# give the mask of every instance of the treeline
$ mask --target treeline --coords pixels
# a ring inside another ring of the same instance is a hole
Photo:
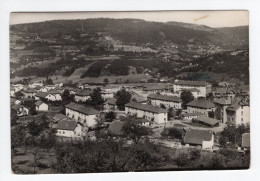
[[[102,70],[108,63],[108,61],[106,60],[101,60],[91,65],[86,72],[84,72],[81,76],[81,78],[88,77],[96,77],[100,76],[100,74]]]

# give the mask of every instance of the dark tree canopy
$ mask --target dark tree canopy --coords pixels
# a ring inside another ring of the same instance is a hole
[[[186,109],[187,108],[187,104],[192,101],[194,100],[194,96],[193,95],[190,91],[186,90],[184,90],[183,92],[182,90],[181,96],[182,104],[182,108]]]
[[[126,104],[130,102],[131,98],[131,93],[127,91],[124,89],[120,90],[116,93],[116,100],[117,98],[116,103],[117,107],[118,105],[119,110],[124,110],[125,106],[124,108],[125,104]]]

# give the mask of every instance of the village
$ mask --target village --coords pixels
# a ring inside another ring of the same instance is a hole
[[[237,127],[241,125],[250,126],[249,115],[250,110],[249,101],[249,90],[242,86],[236,85],[227,85],[220,82],[219,87],[212,87],[211,84],[204,81],[189,81],[177,80],[172,84],[167,83],[158,85],[142,84],[106,84],[99,86],[84,84],[79,84],[73,87],[65,86],[61,83],[47,85],[40,82],[32,82],[27,85],[17,84],[11,85],[11,106],[12,112],[19,122],[26,124],[39,114],[47,115],[49,127],[55,129],[57,137],[74,139],[79,140],[85,137],[95,140],[95,130],[100,129],[107,134],[115,139],[120,138],[125,136],[123,128],[125,122],[123,118],[131,116],[135,119],[139,126],[151,128],[152,132],[148,138],[153,139],[165,144],[170,147],[194,147],[212,151],[217,150],[222,146],[217,139],[222,131],[228,126],[233,126]],[[248,139],[249,133],[243,133],[240,143],[235,145],[237,150],[241,151],[249,149]],[[99,99],[103,100],[99,104],[99,110],[86,103],[97,100],[94,99]],[[176,138],[169,132],[172,130],[182,135]],[[165,140],[165,136],[171,140],[171,142]]]

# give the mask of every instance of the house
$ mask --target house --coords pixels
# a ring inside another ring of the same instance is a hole
[[[114,94],[118,92],[121,88],[119,85],[106,85],[106,86],[101,88],[103,92],[110,93]]]
[[[203,149],[211,150],[213,148],[214,144],[214,135],[212,131],[204,130],[187,129],[184,138],[184,142],[185,146],[198,146],[202,148]]]
[[[23,89],[22,92],[23,93],[25,98],[31,98],[36,96],[34,95],[38,92],[34,89],[30,89],[26,88],[27,89]]]
[[[187,121],[200,117],[204,115],[205,114],[199,113],[201,112],[198,112],[194,113],[182,113],[180,116],[182,120]]]
[[[192,122],[197,123],[204,125],[208,127],[218,127],[219,125],[219,121],[216,119],[205,116],[200,116],[202,117],[194,118],[192,121]]]
[[[87,84],[79,83],[78,88],[83,90],[84,89],[89,89],[91,87]]]
[[[85,102],[90,99],[90,96],[92,92],[91,90],[80,90],[79,92],[78,90],[75,94],[74,100],[77,102]]]
[[[205,96],[209,93],[211,93],[211,89],[212,85],[211,84],[204,81],[186,81],[182,80],[180,81],[175,81],[173,86],[174,92],[178,92],[184,89],[190,89],[194,88],[199,90],[200,94],[199,98],[200,97],[207,97]]]
[[[243,134],[242,135],[242,149],[246,150],[249,149],[250,149],[250,133],[245,133]]]
[[[35,94],[35,100],[46,99],[47,99],[47,96],[50,95],[46,92],[39,92]]]
[[[38,86],[42,87],[43,85],[43,83],[39,82],[35,82],[31,84],[29,84],[30,89],[31,88],[36,88],[34,87]]]
[[[45,87],[43,87],[39,89],[38,92],[47,92],[49,90]]]
[[[40,100],[36,101],[38,102],[35,102],[36,107],[36,111],[48,111],[48,104],[45,103]]]
[[[74,103],[73,104],[72,102],[65,106],[66,112],[66,116],[72,118],[81,123],[85,126],[90,127],[95,127],[97,123],[96,119],[97,119],[99,112],[97,110]]]
[[[18,105],[22,102],[21,101],[14,98],[10,98],[10,104],[13,105],[15,104]]]
[[[48,91],[56,88],[56,86],[54,85],[46,85],[45,87]]]
[[[116,100],[117,99],[113,98],[108,100],[104,103],[104,106],[105,110],[109,111],[113,111],[117,109]]]
[[[151,95],[147,95],[149,96],[147,97],[149,101],[150,101],[152,105],[156,106],[160,106],[162,104],[166,106],[166,108],[170,108],[171,107],[175,109],[181,109],[182,100],[180,98],[171,96],[163,95],[153,94],[149,94]]]
[[[167,110],[161,108],[156,106],[151,105],[147,105],[133,102],[131,102],[125,105],[125,114],[128,115],[135,115],[139,118],[144,118],[158,124],[166,124],[167,122]]]
[[[15,90],[16,89],[12,88],[10,90],[10,95],[11,97],[15,97]]]
[[[61,114],[57,114],[52,117],[52,121],[55,123],[59,122],[59,121],[67,119],[67,117],[65,115]]]
[[[226,110],[228,106],[230,106],[232,101],[231,98],[220,98],[213,101],[213,102],[215,105],[215,112],[214,117],[219,120],[223,123],[227,124],[227,117]]]
[[[237,98],[237,99],[233,101],[233,102],[230,106],[226,108],[227,120],[227,124],[229,124],[237,126],[241,124],[247,125],[250,121],[250,109],[249,102],[246,100]]]
[[[11,106],[11,109],[15,110],[17,112],[17,116],[22,116],[30,114],[29,113],[29,109],[20,104],[18,105],[15,104]]]
[[[58,122],[56,130],[57,130],[56,134],[57,136],[70,137],[72,138],[77,137],[81,137],[82,133],[82,128],[81,124],[80,124],[73,120],[62,120]]]
[[[226,87],[215,87],[212,91],[213,97],[216,98],[224,98],[222,97],[229,98],[234,98],[237,92],[238,91],[234,88]]]
[[[164,86],[157,85],[155,86],[147,86],[144,88],[143,89],[143,93],[146,94],[152,94],[161,93],[165,92],[166,87]]]
[[[69,92],[71,94],[75,95],[78,90],[78,89],[71,87],[63,87],[63,93],[65,89],[66,91],[66,88]]]
[[[215,107],[213,103],[207,100],[201,99],[197,100],[195,100],[187,104],[187,112],[190,113],[201,113],[207,116],[209,116],[210,111],[211,112],[214,112],[215,111]]]
[[[10,87],[12,88],[16,91],[14,92],[17,92],[23,89],[24,87],[24,85],[20,84],[14,84]]]
[[[57,90],[56,90],[52,89],[54,90],[50,90],[46,93],[48,93],[47,99],[50,101],[61,101],[62,99],[61,95],[61,91]]]
[[[42,87],[38,85],[35,87],[33,88],[38,92],[40,92],[41,91],[43,87]]]
[[[114,97],[114,93],[111,92],[101,91],[101,95],[103,99],[110,99]]]

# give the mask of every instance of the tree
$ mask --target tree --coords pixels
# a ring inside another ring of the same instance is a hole
[[[116,117],[115,113],[112,111],[110,111],[106,113],[105,118],[107,120],[110,122],[112,122]]]
[[[195,160],[199,160],[201,157],[201,151],[198,149],[194,149],[190,151],[190,160],[195,161]]]
[[[109,83],[109,81],[106,77],[103,81],[105,86]]]
[[[182,104],[182,108],[185,109],[187,108],[187,104],[192,101],[194,100],[194,96],[193,95],[190,91],[186,90],[184,90],[183,92],[182,90],[181,96]]]
[[[180,130],[176,128],[172,127],[170,128],[164,128],[164,129],[161,134],[163,137],[169,137],[181,140],[183,137],[183,136]]]
[[[121,89],[123,90],[119,90],[116,94],[116,96],[115,96],[117,100],[116,99],[116,104],[119,110],[124,110],[125,106],[125,104],[129,103],[131,99],[131,93],[126,91],[125,89]]]
[[[15,98],[20,99],[25,95],[20,91],[16,92],[15,92],[14,96],[15,94]]]
[[[47,78],[46,83],[48,85],[53,85],[54,84],[52,79]]]
[[[173,117],[177,114],[176,113],[172,107],[171,106],[168,110],[168,120],[173,119],[171,118],[175,118]]]
[[[132,116],[127,116],[129,117],[125,117],[122,121],[124,121],[126,122],[123,127],[124,134],[128,136],[136,143],[142,138],[140,137],[146,136],[152,133],[152,130],[150,128],[143,126],[141,126],[136,117]]]
[[[178,167],[178,168],[182,168],[183,167],[189,163],[188,154],[186,153],[180,152],[182,153],[179,152],[175,158],[174,160],[176,164]]]
[[[17,125],[16,124],[16,122],[18,118],[17,115],[17,111],[15,109],[11,109],[11,126]]]
[[[62,99],[62,103],[63,105],[67,105],[68,104],[74,100],[74,96],[72,93],[71,95],[68,89],[65,89],[62,95],[61,94]]]
[[[105,101],[104,100],[102,97],[101,93],[101,89],[99,88],[95,88],[97,89],[94,89],[92,93],[90,95],[90,105],[94,107],[94,108],[101,109],[101,107]]]
[[[32,104],[29,110],[29,114],[33,115],[37,115],[36,106],[35,104]]]

